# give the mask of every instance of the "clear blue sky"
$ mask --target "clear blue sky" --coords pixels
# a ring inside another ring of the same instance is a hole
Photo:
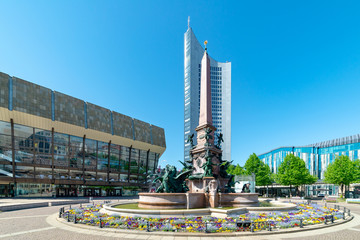
[[[232,157],[235,163],[243,164],[252,152],[259,154],[280,146],[289,145],[302,145],[360,133],[360,93],[360,1],[133,1],[4,1],[0,2],[0,71],[4,72],[156,125],[163,127],[166,133],[167,149],[160,161],[174,164],[183,157],[183,35],[187,28],[187,17],[191,15],[191,25],[199,41],[207,39],[209,52],[217,61],[232,61]]]

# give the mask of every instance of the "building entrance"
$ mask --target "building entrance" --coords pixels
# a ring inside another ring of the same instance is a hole
[[[77,188],[73,187],[60,187],[56,188],[56,197],[76,197],[78,196],[77,192]]]

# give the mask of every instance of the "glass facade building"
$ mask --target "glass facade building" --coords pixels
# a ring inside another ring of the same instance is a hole
[[[352,160],[359,159],[360,155],[360,135],[353,135],[355,136],[346,137],[304,146],[298,147],[293,146],[291,147],[281,147],[259,155],[258,156],[264,163],[268,165],[273,173],[276,173],[280,165],[288,154],[292,154],[301,158],[305,163],[311,174],[321,180],[324,179],[324,173],[326,170],[327,166],[335,160],[336,156],[347,155]]]
[[[196,136],[195,128],[199,125],[200,101],[201,62],[205,50],[202,47],[191,28],[189,26],[184,36],[184,159],[189,160],[190,143],[187,143],[188,135],[194,134]],[[231,160],[231,62],[220,63],[210,57],[211,98],[212,106],[212,114],[213,124],[217,129],[215,133],[223,133],[224,142],[222,145],[223,155],[223,159],[227,160]],[[194,137],[194,144],[196,144],[196,137]]]
[[[109,196],[126,194],[127,189],[147,190],[148,186],[146,179],[148,172],[154,172],[157,167],[159,159],[166,148],[164,129],[83,101],[3,73],[0,73],[0,197],[23,196]]]

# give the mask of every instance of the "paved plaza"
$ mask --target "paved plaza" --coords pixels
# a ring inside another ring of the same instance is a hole
[[[140,234],[134,233],[130,234],[120,233],[116,233],[99,229],[95,227],[91,230],[86,229],[67,224],[64,224],[56,220],[60,206],[55,206],[29,209],[5,212],[0,212],[0,239],[24,239],[28,240],[33,239],[68,239],[84,240],[93,239],[139,239],[172,240],[200,240],[205,239],[209,240],[214,239],[218,240],[235,239],[305,239],[310,240],[327,239],[345,239],[349,240],[354,239],[360,239],[360,205],[342,203],[340,205],[351,209],[352,213],[355,217],[352,221],[332,227],[309,231],[296,232],[292,233],[267,235],[262,236],[224,237],[218,237],[215,235],[209,235],[209,237],[183,237],[164,236],[160,234],[156,235],[152,234]],[[128,199],[124,199],[120,201],[129,201]],[[100,203],[104,200],[94,202]]]

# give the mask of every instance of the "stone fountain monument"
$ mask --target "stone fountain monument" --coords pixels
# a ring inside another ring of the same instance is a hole
[[[213,125],[212,118],[211,95],[210,64],[205,41],[205,50],[201,65],[201,81],[200,104],[199,126],[195,129],[197,133],[197,146],[193,146],[191,139],[190,141],[192,149],[190,151],[190,163],[194,168],[192,173],[187,180],[187,184],[189,189],[189,193],[201,193],[205,194],[205,205],[212,207],[217,207],[219,202],[219,193],[231,192],[231,186],[227,184],[233,178],[227,174],[226,170],[230,163],[230,162],[222,160],[221,142],[223,141],[222,134],[218,134],[218,141],[216,146],[214,133],[216,129]]]
[[[188,208],[196,208],[228,206],[240,207],[241,206],[258,206],[258,193],[234,193],[234,176],[227,174],[226,170],[230,166],[231,162],[222,159],[221,143],[224,141],[221,132],[217,137],[216,145],[214,133],[216,129],[213,125],[212,119],[211,96],[210,63],[206,47],[207,41],[205,41],[205,50],[201,65],[201,81],[200,104],[199,126],[195,129],[197,133],[197,145],[194,147],[193,140],[194,134],[188,137],[188,141],[191,145],[190,156],[189,162],[182,163],[185,169],[177,175],[176,168],[172,166],[167,166],[164,175],[154,179],[162,182],[156,193],[139,193],[139,207],[144,208],[160,208],[165,209]]]

